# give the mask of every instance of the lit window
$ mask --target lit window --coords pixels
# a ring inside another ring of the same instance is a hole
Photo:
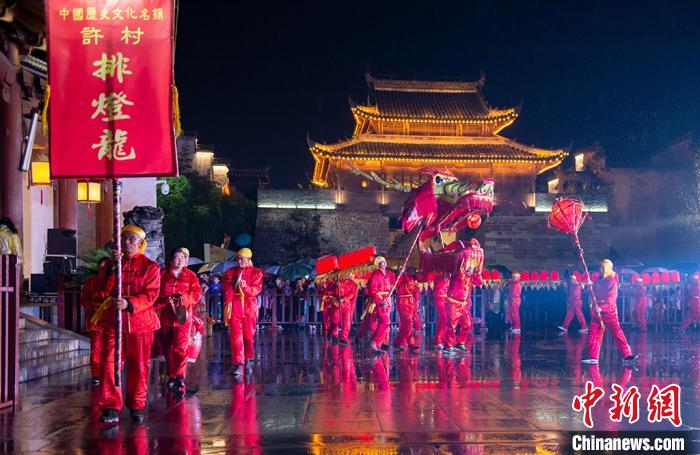
[[[585,170],[584,158],[584,154],[579,154],[575,155],[575,169],[578,173]]]
[[[362,188],[367,188],[368,184],[366,180],[365,182],[363,179],[361,186],[362,184]]]
[[[551,193],[557,193],[558,183],[559,185],[559,179],[557,178],[553,179],[548,181],[548,192]]]

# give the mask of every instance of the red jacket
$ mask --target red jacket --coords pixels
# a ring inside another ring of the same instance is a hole
[[[359,286],[353,279],[349,278],[344,278],[340,280],[338,290],[338,296],[340,303],[341,307],[346,308],[351,308],[356,302],[359,290]]]
[[[224,275],[221,281],[222,285],[222,291],[224,295],[225,303],[229,303],[240,304],[244,301],[248,309],[257,309],[257,295],[262,291],[262,279],[263,275],[261,271],[253,266],[247,267],[237,267],[229,269]]]
[[[643,284],[639,283],[635,283],[633,287],[633,295],[636,308],[637,307],[641,307],[645,308],[647,304],[646,289]]]
[[[447,296],[448,291],[450,282],[450,276],[447,274],[443,274],[437,276],[434,280],[433,294],[437,297],[443,297]]]
[[[99,324],[92,324],[91,319],[95,311],[95,305],[99,303],[93,302],[94,295],[96,290],[97,276],[94,276],[87,280],[84,285],[80,297],[80,303],[85,311],[86,327],[88,331],[99,330]]]
[[[509,304],[519,306],[521,303],[521,284],[519,280],[517,281],[513,281],[508,285],[508,289],[507,300]]]
[[[462,272],[458,272],[453,275],[450,281],[450,285],[448,291],[448,298],[450,299],[451,303],[463,306],[471,298],[471,281],[469,276]]]
[[[420,296],[420,289],[416,280],[408,273],[404,273],[399,279],[396,288],[396,296],[400,298],[400,303],[406,303],[415,304],[417,301],[416,296]],[[411,302],[407,301],[407,299],[411,299]]]
[[[127,310],[122,312],[124,323],[126,327],[126,333],[140,333],[158,330],[160,326],[159,319],[154,308],[154,304],[160,291],[160,270],[159,265],[141,253],[132,257],[123,259],[122,264],[122,296],[130,303],[133,313]],[[93,296],[93,302],[103,301],[112,294],[115,283],[114,269],[116,265],[111,261],[100,272],[97,278],[96,290]],[[116,309],[114,305],[110,305],[103,314],[101,320],[101,324],[114,326],[116,322]]]
[[[189,269],[183,268],[177,278],[168,268],[161,269],[161,284],[160,293],[155,305],[156,309],[161,309],[160,320],[162,325],[173,326],[177,326],[182,325],[176,322],[174,313],[172,307],[167,299],[171,296],[178,294],[182,296],[182,304],[187,308],[188,320],[186,323],[191,321],[192,309],[199,301],[202,291],[196,274]]]
[[[322,282],[319,288],[319,295],[321,299],[324,309],[328,308],[331,306],[337,306],[338,296],[338,289],[335,280],[327,280]]]
[[[610,277],[600,277],[593,285],[593,293],[602,312],[614,312],[617,310],[616,305],[618,294],[618,284],[614,275]]]
[[[580,285],[576,284],[569,284],[567,288],[567,304],[572,307],[581,306],[582,304],[582,290]]]
[[[376,269],[369,278],[367,286],[367,290],[372,302],[378,305],[380,305],[385,302],[390,303],[390,299],[387,299],[396,280],[395,274],[391,270],[386,270],[383,273],[380,269]]]

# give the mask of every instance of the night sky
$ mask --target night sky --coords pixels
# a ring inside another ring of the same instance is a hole
[[[320,142],[331,142],[351,136],[353,123],[348,104],[348,96],[362,103],[366,98],[365,72],[397,78],[477,79],[481,70],[486,71],[485,97],[492,107],[509,107],[524,103],[519,119],[500,134],[529,145],[582,148],[598,141],[608,153],[608,165],[643,165],[646,159],[688,132],[697,137],[700,123],[700,2],[637,1],[633,2],[557,2],[532,1],[504,2],[376,1],[371,2],[237,1],[204,2],[181,0],[177,42],[176,79],[180,92],[183,129],[198,132],[201,144],[213,144],[218,156],[229,158],[234,167],[272,167],[272,187],[306,186],[314,165],[306,145],[306,132]]]

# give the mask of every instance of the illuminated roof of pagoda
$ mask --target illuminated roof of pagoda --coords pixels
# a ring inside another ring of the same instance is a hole
[[[367,74],[367,81],[370,88],[370,105],[351,103],[351,109],[355,115],[372,119],[420,122],[456,122],[473,123],[510,121],[516,118],[520,108],[500,109],[492,109],[486,104],[481,93],[485,80],[483,73],[479,80],[468,82],[400,80],[380,79]]]
[[[569,153],[564,150],[549,150],[526,146],[501,136],[483,137],[421,137],[418,142],[414,136],[409,141],[406,136],[394,135],[366,134],[333,144],[322,144],[309,140],[309,146],[312,153],[318,157],[351,161],[365,159],[391,161],[405,161],[418,160],[428,162],[514,162],[548,164],[558,163]]]

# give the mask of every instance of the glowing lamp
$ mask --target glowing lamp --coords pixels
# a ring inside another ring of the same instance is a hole
[[[547,271],[540,271],[539,275],[540,279],[541,280],[545,281],[549,280],[549,276]]]
[[[31,186],[46,186],[50,185],[50,167],[49,162],[45,161],[33,161],[31,165]]]
[[[538,281],[540,279],[539,274],[537,271],[532,271],[530,275],[530,279],[534,281]]]
[[[484,269],[482,272],[482,279],[485,280],[491,280],[492,278],[492,276],[488,269]]]
[[[648,285],[646,284],[651,284],[651,276],[647,273],[643,273],[642,276],[643,284]]]
[[[661,273],[661,283],[670,283],[671,281],[671,273],[666,271]]]
[[[660,274],[657,272],[653,272],[651,276],[651,278],[652,284],[656,284],[660,283],[661,279],[660,278]]]
[[[677,283],[680,282],[680,273],[677,271],[672,271],[671,274],[671,282]]]
[[[553,270],[550,274],[550,279],[553,281],[560,281],[560,277],[558,272],[557,270]]]
[[[499,280],[501,279],[501,275],[499,270],[495,269],[491,271],[491,276],[493,280]]]
[[[527,271],[523,271],[521,274],[521,279],[524,281],[529,281],[530,279],[530,273]]]
[[[637,279],[640,278],[640,275],[636,273],[631,276],[631,281],[632,283],[636,283]]]
[[[95,203],[101,203],[101,182],[78,181],[77,184],[77,198],[78,202],[90,204]]]

